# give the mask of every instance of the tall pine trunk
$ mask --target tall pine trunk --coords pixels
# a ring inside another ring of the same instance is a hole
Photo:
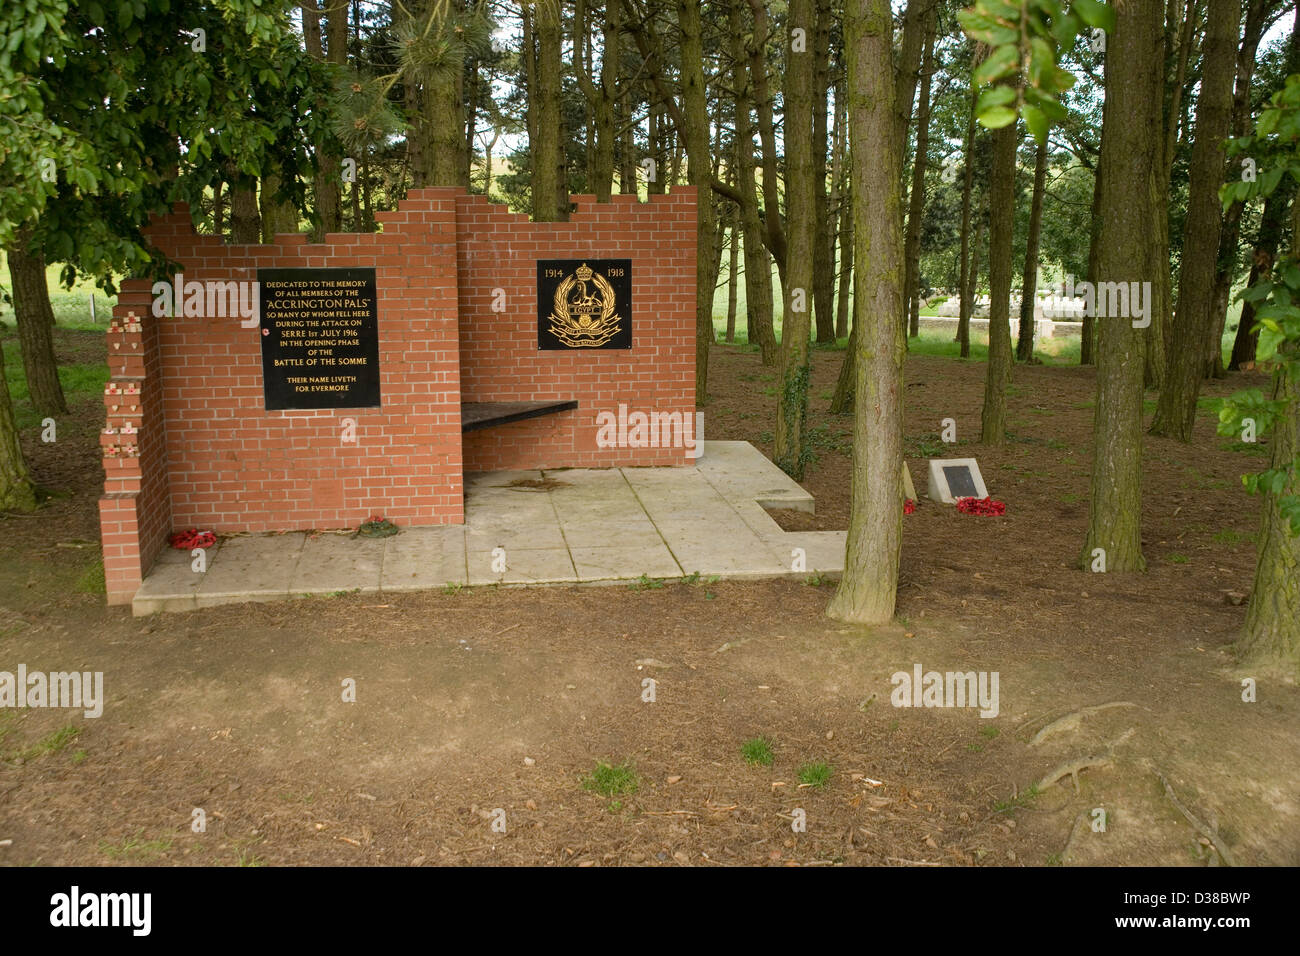
[[[815,16],[816,20],[815,39],[813,48],[814,72],[812,89],[813,115],[812,143],[815,198],[815,263],[813,293],[815,309],[816,341],[820,344],[835,344],[835,321],[833,291],[834,275],[830,264],[834,262],[834,227],[827,187],[828,143],[827,113],[828,99],[831,91],[830,72],[831,67],[830,42],[832,15],[830,0],[816,0]]]
[[[814,94],[813,89],[814,67],[812,50],[794,50],[792,40],[787,40],[787,56],[785,128],[788,245],[781,352],[782,358],[774,446],[774,462],[797,481],[803,478],[807,455],[805,432],[810,373],[809,344],[813,290],[813,270],[817,227],[813,135]],[[815,28],[815,12],[812,0],[791,0],[788,38],[800,27],[811,35]]]
[[[739,216],[738,211],[732,218],[731,226],[728,232],[729,253],[728,266],[728,301],[725,340],[728,344],[734,343],[736,326],[738,299],[738,283],[741,279],[739,271],[739,255],[741,240],[738,228]]]
[[[1240,8],[1240,0],[1209,0],[1206,35],[1203,46],[1203,73],[1197,107],[1196,135],[1190,167],[1188,210],[1185,225],[1176,314],[1163,385],[1151,430],[1152,434],[1191,441],[1208,340],[1214,325],[1213,296],[1222,226],[1222,205],[1218,196],[1225,169],[1225,143],[1231,119]]]
[[[262,177],[260,186],[259,199],[262,239],[263,243],[273,243],[277,234],[298,232],[298,212],[292,203],[280,201],[277,197],[277,193],[281,187],[281,177],[274,173],[268,173]]]
[[[22,452],[12,406],[11,396],[5,375],[3,351],[0,349],[0,510],[18,512],[33,511],[36,505],[36,490]]]
[[[1090,239],[1087,280],[1095,285],[1098,280],[1098,267],[1103,204],[1102,187],[1104,180],[1102,173],[1102,157],[1100,155],[1094,172],[1094,184],[1091,204],[1090,225]],[[1085,311],[1082,323],[1080,365],[1095,365],[1096,329],[1096,321],[1094,316]]]
[[[1260,529],[1257,566],[1240,649],[1247,663],[1281,668],[1292,680],[1300,678],[1300,535],[1291,535],[1289,520],[1280,512],[1277,495],[1266,493]],[[1287,404],[1271,432],[1271,468],[1285,471],[1292,466],[1300,449],[1300,387],[1280,370],[1274,373],[1272,398]],[[1283,491],[1294,495],[1299,489],[1292,487]]]
[[[852,159],[857,271],[855,304],[856,374],[852,492],[844,575],[826,613],[835,618],[871,626],[891,622],[896,604],[902,534],[902,483],[903,365],[907,344],[901,321],[903,270],[901,159],[897,150],[873,148],[891,140],[895,87],[891,73],[892,19],[888,0],[845,0],[845,25],[851,133],[855,146]]]
[[[753,145],[752,80],[747,64],[754,62],[746,48],[741,5],[746,0],[732,0],[729,11],[729,29],[733,68],[733,84],[735,99],[736,158],[738,188],[743,198],[739,210],[745,268],[747,326],[751,331],[750,342],[760,346],[762,364],[767,367],[775,366],[777,356],[777,345],[774,332],[771,263],[765,243],[758,208],[755,153]]]
[[[974,162],[973,149],[975,141],[976,106],[977,92],[972,84],[970,102],[962,154],[963,158],[963,180],[961,206],[959,292],[959,315],[956,339],[961,345],[961,358],[969,357],[969,322],[973,307],[970,291],[973,284],[971,228],[972,224],[972,201],[974,174]],[[979,64],[978,50],[973,58],[972,69]]]
[[[678,0],[678,15],[681,43],[682,137],[687,157],[687,179],[698,191],[697,235],[696,370],[696,404],[703,405],[707,399],[709,349],[714,339],[712,319],[713,297],[713,272],[714,210],[711,187],[713,175],[710,153],[710,123],[703,65],[704,51],[700,5],[692,0]]]
[[[231,184],[230,197],[231,242],[237,244],[260,244],[262,235],[262,227],[257,192],[257,180],[253,177],[235,170],[232,163],[230,169]]]
[[[845,131],[842,117],[844,96],[841,65],[837,65],[834,87],[834,124],[831,169],[830,215],[825,227],[829,237],[829,257],[822,261],[838,264],[840,270],[833,291],[838,293],[833,303],[834,313],[834,327],[833,334],[836,339],[844,337],[847,333],[847,302],[844,295],[847,279],[842,271],[846,246],[844,237],[847,221],[844,184],[845,166]]]
[[[1224,214],[1213,296],[1213,327],[1207,343],[1205,374],[1209,377],[1222,378],[1227,375],[1223,362],[1222,338],[1225,330],[1230,295],[1240,264],[1240,238],[1244,203],[1233,202]],[[1266,0],[1247,0],[1245,25],[1236,63],[1236,78],[1234,87],[1230,137],[1240,137],[1247,133],[1251,115],[1250,100],[1255,61],[1269,4]],[[1288,67],[1293,67],[1300,18],[1296,19],[1288,49],[1291,55]]]
[[[989,279],[990,286],[989,344],[982,417],[981,442],[987,445],[1001,445],[1006,441],[1006,388],[1011,376],[1012,350],[1010,335],[1010,299],[1013,264],[1013,238],[1015,203],[1015,177],[1019,136],[1017,122],[992,132],[993,154],[989,191],[990,219]]]
[[[973,314],[981,264],[980,255],[983,245],[988,201],[985,195],[982,209],[978,212],[973,243],[971,250],[967,283],[963,288],[961,305],[956,338],[959,345],[959,354],[961,358],[969,358],[971,353],[970,325]]]
[[[1255,284],[1261,274],[1271,269],[1285,228],[1288,210],[1295,188],[1291,180],[1286,177],[1266,199],[1258,234],[1254,245],[1252,263],[1247,286]],[[1229,369],[1236,372],[1255,360],[1258,334],[1254,329],[1256,308],[1254,302],[1244,302],[1234,342]]]
[[[1105,198],[1098,252],[1099,281],[1130,281],[1135,270],[1146,275],[1159,266],[1149,242],[1157,204],[1159,177],[1155,159],[1158,151],[1163,63],[1161,9],[1147,0],[1117,7],[1115,28],[1108,38],[1106,84],[1100,166]],[[1127,318],[1099,319],[1097,386],[1089,524],[1081,559],[1082,569],[1126,572],[1146,569],[1141,544],[1141,474],[1143,386],[1146,338]]]
[[[1037,147],[1035,161],[1035,172],[1024,264],[1022,271],[1022,297],[1020,306],[1017,351],[1017,359],[1022,362],[1032,361],[1036,326],[1035,322],[1038,260],[1048,155],[1047,150],[1048,142],[1046,138]]]
[[[916,148],[914,157],[905,242],[905,304],[910,337],[919,336],[920,285],[919,280],[921,226],[925,199],[925,180],[927,167],[931,110],[930,100],[936,17],[932,14],[926,21],[917,121]]]
[[[528,109],[536,117],[530,125],[534,138],[530,140],[532,167],[532,194],[533,218],[537,221],[563,221],[568,219],[568,196],[563,183],[564,145],[561,135],[561,49],[562,41],[561,14],[558,0],[546,0],[535,5],[535,30],[537,38],[535,85],[529,91]]]
[[[25,229],[18,233],[16,244],[6,252],[23,363],[31,404],[38,414],[45,416],[66,414],[68,410],[59,379],[53,340],[54,317],[49,299],[45,262],[43,256],[27,254],[26,243],[31,234]]]

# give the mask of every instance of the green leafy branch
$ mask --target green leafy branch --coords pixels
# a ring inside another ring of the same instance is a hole
[[[1239,294],[1237,298],[1256,307],[1254,331],[1259,336],[1256,358],[1262,366],[1271,366],[1285,386],[1281,398],[1266,399],[1259,389],[1240,390],[1222,404],[1218,432],[1223,435],[1240,434],[1249,422],[1253,422],[1258,436],[1300,413],[1294,396],[1300,391],[1300,243],[1293,234],[1291,251],[1259,274],[1257,281]],[[1300,183],[1300,75],[1291,75],[1261,113],[1253,133],[1230,142],[1228,155],[1250,160],[1240,180],[1224,184],[1219,193],[1225,209],[1234,203],[1269,197],[1287,176]],[[1251,492],[1273,495],[1293,535],[1300,535],[1300,496],[1297,492],[1297,475],[1300,471],[1300,454],[1292,461],[1259,473],[1243,476],[1243,484]]]
[[[1027,127],[1038,142],[1044,142],[1053,123],[1063,122],[1068,116],[1058,97],[1075,85],[1075,75],[1058,65],[1059,51],[1071,49],[1084,26],[1108,31],[1114,28],[1115,11],[1100,0],[1071,0],[1068,5],[1060,0],[977,0],[971,7],[957,14],[965,34],[990,50],[971,78],[976,86],[989,86],[980,95],[975,107],[978,121],[990,130],[1005,127],[1023,115]]]

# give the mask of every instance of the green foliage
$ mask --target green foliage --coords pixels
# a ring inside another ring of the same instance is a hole
[[[822,762],[814,762],[801,766],[798,771],[798,778],[800,783],[815,789],[822,789],[830,780],[833,774],[833,769],[829,764]]]
[[[635,771],[629,763],[614,765],[598,760],[592,772],[584,777],[582,781],[583,789],[594,792],[607,798],[634,794],[639,789],[639,780]]]
[[[742,745],[741,754],[748,764],[771,767],[774,762],[774,753],[770,742],[765,736],[748,740]]]
[[[63,278],[70,285],[78,272],[96,276],[111,291],[114,274],[162,274],[168,266],[140,234],[151,216],[184,199],[196,208],[206,189],[220,179],[259,176],[273,169],[283,172],[283,200],[303,202],[302,176],[313,169],[312,148],[330,140],[323,109],[313,108],[331,88],[332,74],[301,51],[288,17],[288,0],[135,0],[114,4],[95,2],[68,4],[62,0],[20,0],[0,15],[0,244],[18,238],[49,261],[65,263]]]
[[[1271,366],[1292,397],[1266,398],[1259,389],[1241,390],[1225,401],[1219,411],[1219,434],[1238,437],[1250,423],[1259,436],[1299,413],[1294,396],[1300,388],[1300,245],[1294,241],[1291,252],[1260,273],[1257,282],[1244,290],[1238,298],[1255,305],[1255,329],[1259,336],[1257,360],[1262,366]],[[1219,194],[1225,206],[1271,195],[1281,184],[1285,175],[1300,183],[1300,75],[1291,75],[1261,113],[1253,133],[1230,142],[1228,155],[1250,160],[1249,168],[1257,169],[1257,175],[1242,174],[1241,180],[1225,184]],[[1300,461],[1300,454],[1293,461],[1242,478],[1249,492],[1273,495],[1293,535],[1300,535],[1300,490],[1297,486]]]
[[[1057,64],[1059,51],[1071,49],[1084,26],[1102,30],[1114,29],[1115,11],[1099,0],[1022,0],[1018,3],[1001,0],[977,0],[971,7],[956,14],[966,35],[989,48],[990,52],[972,75],[976,86],[990,85],[980,95],[976,107],[978,122],[991,129],[1006,127],[1023,114],[1028,129],[1040,143],[1044,141],[1052,124],[1065,121],[1068,113],[1058,98],[1075,84],[1075,76]]]

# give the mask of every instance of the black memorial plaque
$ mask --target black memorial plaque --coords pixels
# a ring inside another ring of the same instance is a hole
[[[942,468],[951,494],[954,499],[965,497],[979,497],[969,466],[962,465],[960,466],[943,466]]]
[[[631,301],[631,259],[577,259],[573,260],[538,260],[537,265],[538,314],[538,346],[540,350],[626,349],[632,348]]]
[[[268,410],[377,407],[381,406],[376,299],[376,274],[374,268],[258,269],[265,406]]]

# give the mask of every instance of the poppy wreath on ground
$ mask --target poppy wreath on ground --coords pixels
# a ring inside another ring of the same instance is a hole
[[[356,534],[368,537],[386,537],[398,533],[399,529],[393,522],[379,516],[375,516],[360,525]]]
[[[905,499],[904,508],[904,514],[907,515],[913,514],[916,510],[916,504],[914,500],[909,498],[910,499]]]
[[[957,498],[956,505],[957,511],[961,513],[985,516],[1003,516],[1006,512],[1006,504],[989,497],[981,499],[970,497]]]
[[[207,548],[213,546],[216,541],[215,533],[208,531],[200,531],[194,528],[172,534],[169,539],[172,547],[183,550],[191,550],[195,548]]]

